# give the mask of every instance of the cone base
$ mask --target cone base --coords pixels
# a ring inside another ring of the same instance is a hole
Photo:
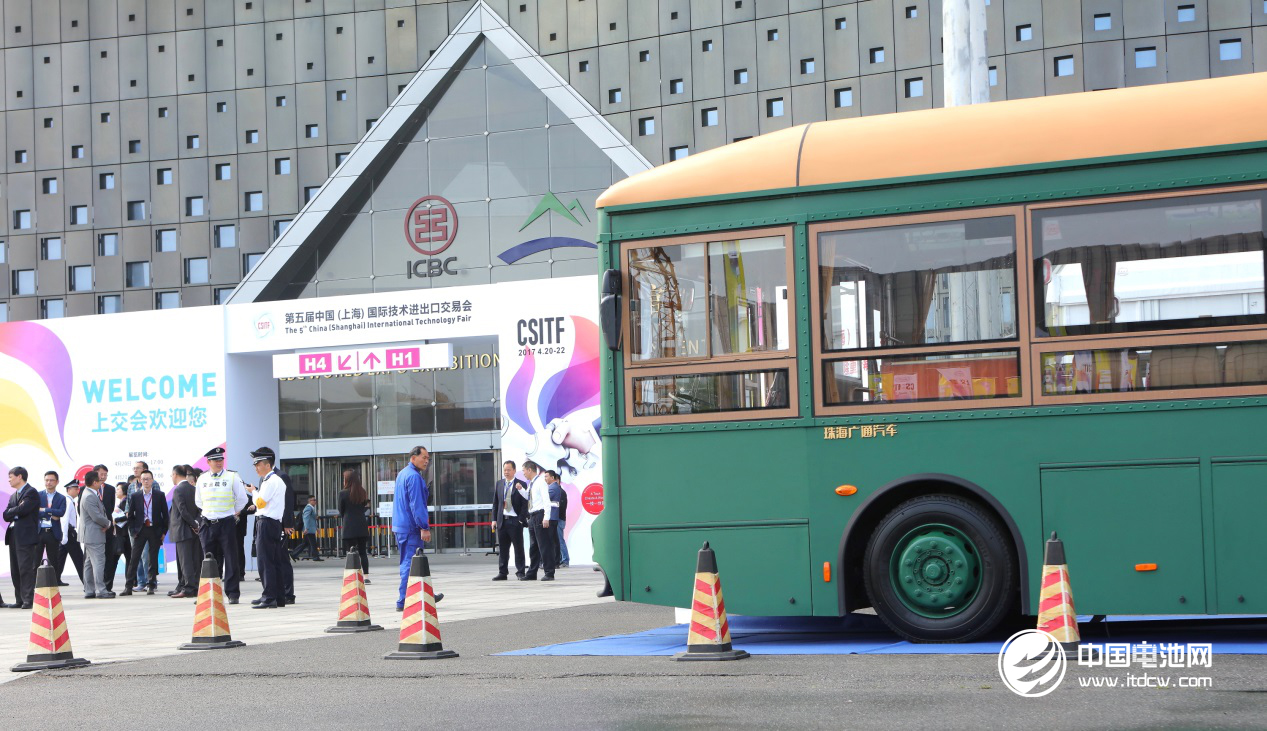
[[[741,650],[730,649],[732,650],[713,652],[692,652],[688,651],[675,654],[672,658],[677,661],[724,661],[744,659],[750,657],[748,652]]]
[[[369,625],[359,625],[341,626],[337,625],[329,627],[325,629],[325,633],[357,633],[375,631],[380,631],[384,629],[383,626],[371,624]]]
[[[206,650],[227,649],[245,646],[244,641],[232,640],[210,643],[198,643],[194,642],[183,644],[178,647],[179,650]]]
[[[28,672],[42,670],[78,667],[85,666],[91,664],[89,660],[82,658],[72,658],[67,659],[27,662],[21,663],[11,667],[11,672]]]
[[[423,660],[455,658],[460,656],[455,651],[444,649],[432,651],[420,651],[416,652],[408,651],[398,651],[386,654],[383,659],[388,660]]]

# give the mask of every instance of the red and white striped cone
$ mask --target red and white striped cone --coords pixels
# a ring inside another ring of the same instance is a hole
[[[372,624],[359,555],[353,551],[348,551],[342,587],[341,604],[336,625],[326,628],[325,633],[354,633],[383,630],[383,626]]]
[[[457,658],[459,653],[442,648],[434,593],[430,580],[429,564],[420,547],[411,560],[410,573],[407,586],[397,651],[385,655],[383,659],[396,660],[414,660]]]
[[[59,582],[56,569],[45,562],[37,569],[36,586],[34,591],[27,661],[13,666],[10,671],[22,672],[83,666],[91,664],[89,660],[73,656],[70,638],[59,590]]]
[[[1053,530],[1050,538],[1045,544],[1044,563],[1040,591],[1040,602],[1037,629],[1050,634],[1059,644],[1067,659],[1077,660],[1081,641],[1063,543]]]
[[[706,541],[698,554],[693,596],[692,611],[687,640],[687,650],[674,656],[674,660],[685,661],[707,660],[714,661],[736,660],[750,657],[746,651],[733,649],[722,594],[715,554]]]
[[[201,569],[200,583],[195,612],[195,619],[191,642],[178,646],[180,650],[226,649],[244,646],[244,641],[232,640],[225,606],[223,588],[217,563],[211,554],[207,553]]]

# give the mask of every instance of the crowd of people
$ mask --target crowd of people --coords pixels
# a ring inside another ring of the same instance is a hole
[[[45,472],[43,491],[29,485],[27,469],[15,467],[7,472],[12,493],[2,516],[10,525],[6,533],[16,608],[32,608],[36,569],[46,560],[60,580],[69,557],[89,599],[111,599],[140,592],[156,594],[161,548],[165,538],[172,540],[177,561],[176,586],[166,595],[178,599],[196,597],[205,554],[212,555],[229,604],[238,604],[245,575],[247,517],[255,514],[254,552],[258,561],[262,592],[252,608],[280,608],[295,603],[292,563],[306,551],[311,560],[322,561],[316,544],[318,513],[316,496],[310,497],[299,518],[304,541],[288,553],[285,536],[296,528],[295,495],[289,476],[277,468],[275,452],[265,446],[250,453],[259,486],[224,468],[225,448],[218,447],[206,452],[207,470],[180,464],[170,470],[171,495],[163,493],[146,461],[135,462],[130,479],[111,484],[107,465],[86,468],[59,489],[60,477],[56,471]],[[492,528],[500,548],[496,581],[507,580],[510,554],[513,549],[518,580],[553,581],[556,569],[570,565],[564,532],[568,501],[558,473],[526,460],[520,479],[516,462],[506,461],[494,491]],[[429,489],[425,478],[430,459],[428,450],[415,446],[396,480],[392,527],[400,557],[400,585],[396,610],[403,610],[411,558],[432,540],[428,515]],[[338,502],[344,551],[358,553],[362,571],[368,573],[369,497],[357,471],[345,470]],[[122,592],[114,592],[119,558],[126,560]],[[525,568],[524,529],[529,530],[528,564]]]

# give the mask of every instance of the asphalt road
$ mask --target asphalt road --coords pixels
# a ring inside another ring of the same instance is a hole
[[[1083,670],[1071,667],[1063,685],[1045,698],[1020,698],[1004,688],[995,671],[996,656],[757,656],[733,663],[678,663],[665,658],[495,657],[494,653],[557,642],[642,630],[673,623],[670,609],[611,603],[446,623],[441,627],[445,646],[461,653],[460,659],[423,662],[388,662],[380,657],[395,648],[395,631],[326,637],[93,666],[71,671],[45,672],[0,685],[0,715],[4,728],[73,727],[167,729],[184,724],[213,728],[332,729],[480,728],[484,729],[821,728],[1051,729],[1096,728],[1267,728],[1267,656],[1215,655],[1212,669],[1213,689],[1083,689],[1074,680]]]

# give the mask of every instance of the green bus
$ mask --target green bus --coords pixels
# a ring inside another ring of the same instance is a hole
[[[1264,306],[1264,237],[1267,206],[1267,73],[809,124],[784,129],[682,159],[617,183],[599,199],[605,508],[593,527],[595,554],[618,600],[689,607],[696,552],[706,540],[715,548],[729,611],[740,614],[840,616],[869,606],[898,634],[916,641],[970,642],[1011,617],[1036,614],[1044,539],[1055,530],[1064,542],[1078,612],[1098,615],[1267,613],[1267,584],[1255,572],[1258,538],[1267,523],[1267,313]]]

